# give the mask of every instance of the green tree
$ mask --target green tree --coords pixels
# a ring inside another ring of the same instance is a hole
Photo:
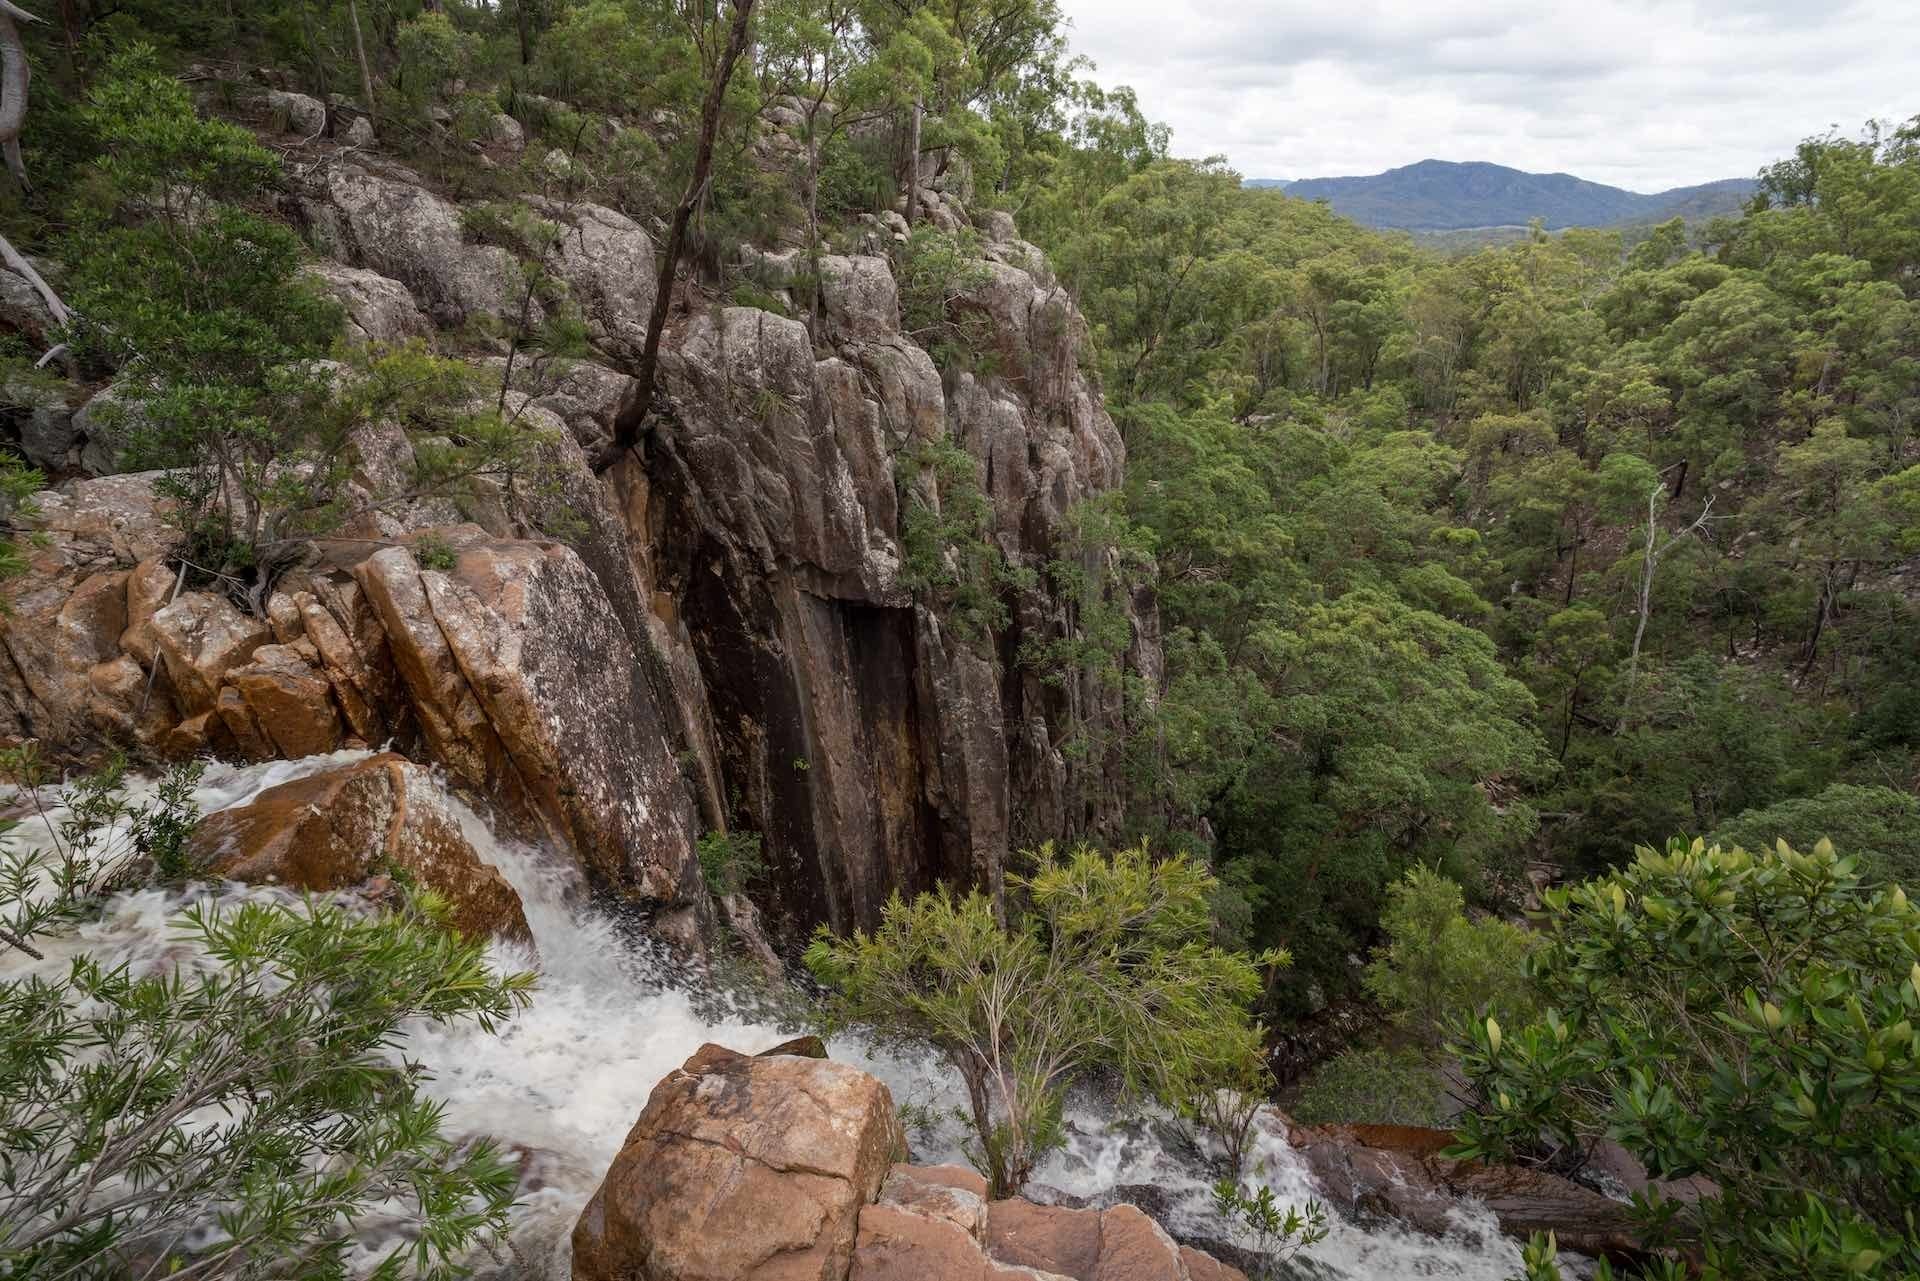
[[[1261,984],[1256,961],[1212,945],[1208,906],[1215,883],[1204,867],[1182,856],[1157,860],[1143,845],[1108,856],[1085,846],[1065,856],[1044,845],[1030,874],[1009,878],[1012,906],[1003,923],[993,900],[978,892],[962,897],[947,891],[890,902],[876,931],[838,940],[823,930],[807,951],[807,966],[830,989],[828,1011],[835,1026],[863,1025],[884,1041],[930,1042],[951,1060],[967,1085],[973,1139],[968,1152],[999,1198],[1017,1194],[1041,1159],[1064,1140],[1060,1119],[1067,1085],[1094,1073],[1110,1075],[1126,1093],[1189,1109],[1220,1084],[1235,1083],[1260,1056],[1261,1032],[1246,1013]],[[1272,966],[1285,960],[1271,953],[1256,960]]]
[[[1920,1196],[1920,915],[1899,889],[1869,883],[1824,840],[1804,855],[1783,844],[1763,854],[1676,839],[1664,852],[1642,847],[1631,864],[1601,879],[1546,895],[1545,939],[1529,966],[1544,1015],[1511,1030],[1490,1019],[1474,1025],[1462,1061],[1482,1103],[1462,1125],[1456,1155],[1577,1165],[1590,1141],[1604,1135],[1625,1144],[1657,1179],[1705,1174],[1720,1194],[1676,1211],[1680,1226],[1705,1240],[1707,1276],[1805,1278],[1908,1275],[1920,1264],[1920,1239],[1909,1213]]]
[[[1497,918],[1469,920],[1464,911],[1464,897],[1457,884],[1425,868],[1414,868],[1390,888],[1380,923],[1388,941],[1374,952],[1365,974],[1365,987],[1399,1026],[1435,1049],[1448,1034],[1450,1022],[1463,1015],[1479,1018],[1496,1017],[1511,1025],[1531,1011],[1523,980],[1526,958],[1535,938],[1528,930]]]
[[[1814,794],[1743,811],[1722,824],[1708,839],[1715,844],[1764,850],[1780,839],[1797,848],[1809,848],[1826,838],[1858,859],[1864,873],[1872,879],[1920,887],[1920,796],[1884,787],[1838,783]]]

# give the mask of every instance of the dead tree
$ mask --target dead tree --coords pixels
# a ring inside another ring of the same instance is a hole
[[[31,190],[19,142],[27,111],[30,69],[26,51],[15,20],[37,22],[41,19],[5,0],[0,0],[0,151],[23,193]],[[45,303],[54,326],[65,327],[72,319],[69,309],[28,260],[4,236],[0,234],[0,262],[26,280]],[[39,362],[45,364],[64,350],[57,346]]]
[[[1642,570],[1637,597],[1638,619],[1623,689],[1621,709],[1616,732],[1625,727],[1630,709],[1644,637],[1651,614],[1651,596],[1659,561],[1677,545],[1707,526],[1713,501],[1710,497],[1698,517],[1686,527],[1661,540],[1657,523],[1658,503],[1665,490],[1665,482],[1658,482],[1649,493]]]
[[[612,441],[594,458],[594,471],[603,474],[639,443],[653,404],[661,339],[669,311],[679,262],[685,250],[689,225],[710,180],[713,152],[726,90],[735,67],[747,47],[753,0],[734,0],[734,16],[728,42],[717,65],[704,101],[694,167],[672,220],[657,279],[656,292],[643,349],[633,383],[614,416]]]

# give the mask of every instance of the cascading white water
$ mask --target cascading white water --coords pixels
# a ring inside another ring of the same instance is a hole
[[[493,1037],[471,1028],[415,1028],[404,1050],[435,1073],[430,1090],[447,1104],[447,1126],[459,1135],[491,1134],[522,1161],[523,1194],[514,1232],[514,1271],[533,1281],[565,1281],[570,1230],[658,1080],[708,1040],[752,1052],[792,1035],[768,1020],[681,981],[669,959],[590,906],[574,871],[517,843],[499,840],[467,805],[451,800],[470,842],[509,879],[521,897],[536,947],[494,944],[494,959],[501,967],[538,970],[541,980],[532,1005]],[[1210,1211],[1209,1174],[1156,1142],[1152,1127],[1116,1122],[1090,1101],[1069,1110],[1070,1142],[1038,1171],[1036,1182],[1079,1197],[1096,1197],[1124,1185],[1153,1185],[1184,1228],[1214,1239],[1231,1239]],[[1425,1277],[1504,1281],[1518,1272],[1519,1254],[1485,1213],[1461,1212],[1457,1230],[1444,1239],[1333,1219],[1329,1237],[1310,1252],[1307,1272],[1364,1281]],[[49,948],[42,963],[13,952],[0,957],[0,978],[63,971],[73,953],[85,950],[145,972],[197,960],[167,924],[191,896],[274,899],[276,890],[229,885],[176,891],[144,890],[117,896],[99,918]],[[834,1057],[861,1065],[886,1081],[897,1099],[945,1112],[963,1101],[958,1081],[937,1059],[873,1054],[856,1041],[833,1044]],[[203,813],[245,803],[267,787],[364,757],[364,752],[242,768],[211,766],[196,792]],[[1282,1202],[1300,1204],[1317,1194],[1306,1167],[1283,1140],[1266,1134],[1255,1145],[1257,1175]],[[917,1144],[918,1161],[961,1160],[947,1137]],[[15,836],[33,840],[31,824]]]

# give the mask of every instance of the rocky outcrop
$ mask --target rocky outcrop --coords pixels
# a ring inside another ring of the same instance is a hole
[[[1019,1200],[989,1201],[982,1176],[961,1167],[890,1164],[904,1147],[886,1087],[861,1071],[820,1059],[785,1056],[786,1045],[753,1059],[709,1044],[659,1084],[573,1234],[576,1281],[925,1281],[1246,1281],[1239,1272],[1198,1251],[1176,1245],[1157,1224],[1131,1205],[1100,1211],[1038,1206]]]
[[[451,906],[451,923],[465,933],[530,941],[531,936],[518,895],[497,870],[483,860],[465,836],[459,822],[425,772],[395,754],[385,754],[267,788],[247,804],[216,812],[203,819],[191,840],[197,865],[213,875],[322,893],[361,886],[377,877],[404,877],[441,895]]]
[[[390,743],[492,804],[516,831],[574,853],[597,885],[658,912],[680,938],[705,918],[694,840],[705,830],[748,829],[760,835],[770,871],[751,892],[774,935],[872,923],[889,896],[951,881],[998,893],[1009,852],[1039,840],[1108,835],[1125,792],[1116,751],[1070,752],[1069,741],[1118,742],[1125,712],[1111,678],[1035,670],[1027,655],[1072,628],[1078,606],[1056,592],[1049,562],[1068,557],[1097,578],[1103,564],[1071,540],[1072,509],[1120,484],[1124,450],[1079,364],[1085,325],[1007,218],[992,218],[980,283],[954,305],[978,357],[944,373],[903,328],[890,253],[905,225],[896,213],[873,220],[875,254],[830,255],[821,265],[819,324],[713,303],[690,287],[661,350],[661,395],[645,446],[600,478],[583,461],[610,433],[653,300],[657,265],[649,232],[614,208],[527,197],[561,232],[549,267],[584,314],[596,356],[573,364],[478,358],[477,372],[511,381],[502,403],[517,424],[553,434],[567,544],[482,482],[461,501],[399,499],[413,478],[414,449],[398,424],[367,423],[352,434],[351,520],[266,592],[180,581],[152,477],[76,482],[45,500],[48,539],[0,627],[12,663],[0,675],[0,730],[82,757],[116,744],[164,757],[207,752],[252,760]],[[470,236],[464,211],[411,171],[353,149],[308,170],[288,206],[323,257],[310,275],[344,307],[349,342],[386,345],[518,306],[514,255]],[[985,496],[989,538],[1010,571],[988,587],[1006,621],[969,627],[919,573],[904,572],[914,515],[965,502]],[[47,428],[46,453],[110,471],[109,391]],[[1125,662],[1150,691],[1160,675],[1151,593],[1116,600],[1134,626]],[[117,510],[142,547],[102,529],[65,529],[75,507]],[[973,459],[971,479],[924,461],[949,444]],[[795,292],[800,254],[760,254]],[[927,198],[952,220],[965,184],[946,183]]]
[[[1451,1132],[1403,1126],[1343,1125],[1291,1128],[1290,1143],[1303,1155],[1329,1201],[1344,1214],[1390,1218],[1438,1236],[1451,1230],[1453,1213],[1466,1199],[1484,1204],[1508,1235],[1523,1239],[1535,1232],[1554,1232],[1562,1248],[1593,1256],[1608,1255],[1632,1262],[1644,1256],[1631,1207],[1558,1176],[1539,1170],[1447,1158],[1440,1153],[1455,1141]]]
[[[813,1281],[847,1276],[862,1207],[876,1195],[904,1141],[887,1087],[858,1069],[820,1059],[782,1055],[750,1058],[709,1046],[658,1084],[573,1233],[573,1276],[578,1281]]]
[[[789,933],[823,920],[842,928],[871,923],[888,896],[950,881],[998,891],[1008,852],[1030,842],[1103,834],[1100,824],[1121,812],[1118,761],[1098,752],[1076,759],[1064,747],[1076,727],[1118,726],[1124,710],[1110,681],[1034,671],[1021,661],[1029,642],[1058,637],[1070,624],[1071,606],[1054,595],[1045,570],[1055,556],[1087,556],[1067,541],[1069,510],[1119,484],[1125,451],[1077,363],[1084,327],[1063,292],[1006,263],[988,263],[986,280],[963,304],[990,338],[993,372],[945,377],[901,329],[896,283],[885,258],[848,256],[822,262],[823,332],[767,312],[730,306],[687,318],[663,364],[671,401],[645,456],[616,472],[637,569],[658,622],[656,636],[707,792],[709,824],[744,823],[762,834],[773,872],[765,897]],[[965,447],[993,512],[989,538],[1029,586],[1006,589],[1009,624],[988,635],[955,626],[902,571],[911,508],[966,501],[917,462],[942,440]],[[1135,671],[1157,682],[1158,640],[1150,595],[1121,603],[1136,619]]]
[[[323,200],[309,200],[303,207],[311,235],[326,253],[405,284],[435,322],[452,328],[479,314],[507,315],[511,283],[519,273],[510,252],[496,246],[466,243],[458,206],[429,191],[416,175],[397,169],[376,170],[349,162],[328,169]]]
[[[406,286],[379,273],[323,259],[307,267],[307,274],[346,311],[348,342],[358,345],[390,345],[426,336],[432,329]]]

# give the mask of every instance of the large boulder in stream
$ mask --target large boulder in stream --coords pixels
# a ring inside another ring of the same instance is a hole
[[[862,1207],[878,1193],[895,1157],[905,1146],[891,1095],[879,1080],[845,1064],[788,1054],[748,1057],[707,1046],[659,1083],[573,1232],[574,1281],[834,1281],[847,1275]]]
[[[321,892],[351,888],[381,877],[405,877],[436,892],[451,904],[453,926],[468,934],[531,939],[519,895],[496,869],[481,858],[429,774],[394,754],[383,754],[267,788],[248,804],[209,814],[193,833],[193,852],[208,872],[246,882]]]
[[[573,1232],[574,1281],[1117,1281],[1246,1281],[1242,1273],[1172,1240],[1158,1224],[1133,1206],[1088,1210],[989,1200],[982,1176],[961,1167],[892,1164],[905,1147],[887,1087],[868,1073],[818,1057],[823,1047],[803,1039],[750,1058],[715,1045],[702,1046],[681,1068],[661,1081]]]

